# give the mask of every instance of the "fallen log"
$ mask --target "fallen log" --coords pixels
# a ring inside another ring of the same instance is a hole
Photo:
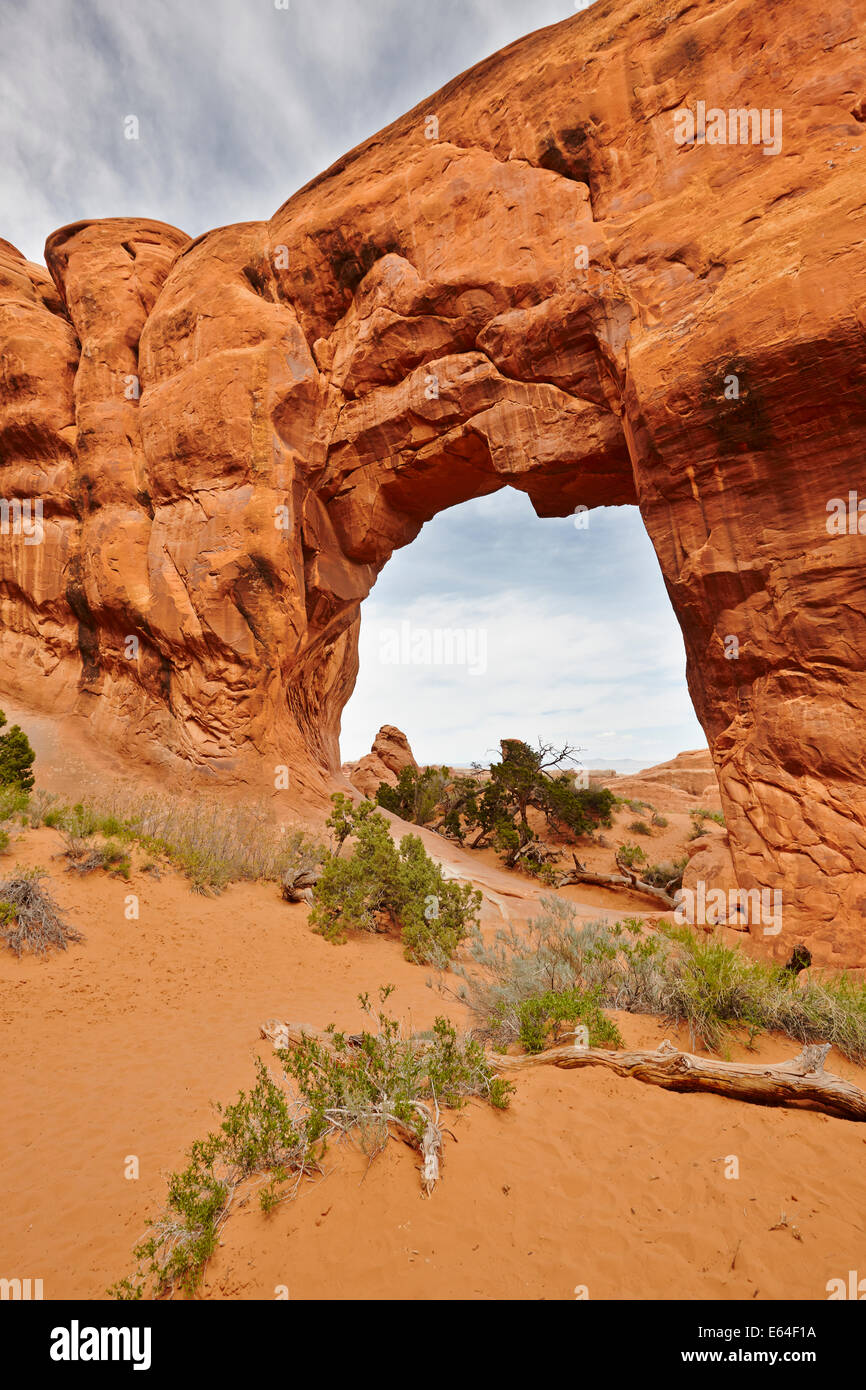
[[[313,905],[313,895],[312,890],[321,875],[319,869],[305,869],[298,871],[287,871],[283,876],[281,882],[281,890],[283,899],[288,902],[295,903],[305,902]]]
[[[662,903],[666,909],[674,909],[676,904],[672,896],[662,889],[638,879],[634,876],[597,874],[584,870],[569,870],[560,876],[557,883],[558,887],[584,884],[619,889],[626,889],[634,893],[650,897],[655,901]]]
[[[500,1072],[513,1072],[540,1065],[552,1065],[567,1069],[599,1065],[621,1076],[626,1076],[667,1089],[684,1092],[706,1091],[751,1103],[815,1109],[842,1119],[866,1122],[866,1095],[856,1085],[823,1070],[830,1044],[806,1045],[795,1059],[777,1064],[733,1063],[681,1052],[666,1039],[656,1051],[617,1052],[603,1049],[558,1047],[536,1054],[490,1056],[491,1067]]]

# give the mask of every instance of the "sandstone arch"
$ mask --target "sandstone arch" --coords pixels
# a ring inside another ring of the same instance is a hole
[[[862,478],[866,407],[864,0],[832,13],[815,0],[792,7],[746,0],[671,5],[605,1],[492,57],[340,161],[263,222],[221,228],[193,241],[165,224],[123,218],[72,225],[48,238],[46,272],[0,244],[0,493],[44,499],[44,544],[0,537],[1,688],[27,705],[82,715],[97,737],[179,765],[253,777],[261,759],[290,762],[307,795],[323,795],[338,763],[338,717],[355,680],[358,609],[386,558],[440,508],[508,483],[527,492],[541,515],[566,515],[578,504],[638,502],[687,643],[689,688],[716,760],[739,883],[783,887],[786,919],[778,950],[802,937],[826,960],[836,943],[865,963],[866,845],[863,535],[828,535],[826,502],[847,496]],[[677,145],[673,112],[700,102],[783,111],[783,152],[767,157],[760,146]],[[274,526],[276,508],[288,507],[289,531]]]

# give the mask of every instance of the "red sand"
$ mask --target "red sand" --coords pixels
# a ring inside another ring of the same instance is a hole
[[[826,1281],[863,1266],[866,1175],[865,1127],[803,1111],[766,1109],[706,1095],[679,1095],[594,1070],[566,1073],[540,1070],[520,1078],[511,1110],[501,1115],[475,1102],[451,1121],[441,1182],[430,1199],[421,1194],[415,1155],[395,1141],[372,1165],[349,1143],[331,1149],[325,1176],[267,1217],[241,1196],[206,1276],[206,1297],[272,1298],[282,1284],[293,1298],[572,1298],[579,1284],[594,1298],[826,1298]],[[421,1027],[445,1010],[460,1023],[462,1011],[426,986],[431,972],[405,962],[395,940],[367,935],[335,948],[309,930],[305,908],[284,905],[272,885],[236,885],[218,899],[197,898],[173,872],[158,882],[137,871],[129,885],[100,873],[84,878],[63,872],[55,831],[24,831],[2,863],[40,863],[51,869],[53,892],[87,940],[45,961],[0,954],[0,1007],[6,1042],[0,1156],[4,1195],[0,1220],[0,1277],[43,1278],[45,1297],[101,1298],[109,1284],[132,1270],[131,1249],[165,1196],[164,1174],[181,1165],[188,1145],[215,1124],[211,1101],[230,1101],[253,1079],[252,1055],[271,1056],[258,1034],[260,1022],[275,1017],[355,1028],[363,1022],[356,995],[394,982],[393,1011]],[[652,1019],[618,1016],[627,1044],[653,1046],[672,1031]],[[533,911],[534,885],[515,879],[518,898],[499,899],[520,919]],[[777,1061],[799,1050],[785,1039],[763,1039],[758,1055]],[[866,1087],[866,1072],[831,1054],[831,1068]],[[141,898],[141,921],[124,920],[124,897],[133,891]],[[726,1180],[724,1157],[738,1155],[741,1178]],[[140,1159],[140,1180],[123,1177],[128,1155]],[[584,915],[599,915],[594,901],[584,898]]]

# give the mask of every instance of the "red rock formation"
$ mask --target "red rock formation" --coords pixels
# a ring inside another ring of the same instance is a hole
[[[638,775],[640,782],[655,784],[684,791],[694,799],[693,805],[709,805],[709,809],[715,809],[715,804],[718,800],[718,782],[709,749],[699,749],[678,754],[674,759],[641,771]],[[699,801],[703,797],[708,799],[703,802]]]
[[[372,745],[371,752],[355,763],[344,765],[342,770],[352,784],[363,796],[374,798],[380,784],[384,782],[391,786],[396,786],[400,773],[404,767],[418,767],[405,734],[394,726],[385,725],[380,728]]]
[[[509,484],[528,493],[539,515],[567,515],[578,505],[639,503],[686,641],[689,685],[717,767],[738,882],[784,887],[786,923],[779,951],[803,936],[819,960],[838,950],[866,958],[866,803],[863,536],[827,533],[827,502],[860,486],[866,418],[866,292],[864,288],[865,0],[842,6],[699,0],[679,12],[666,3],[605,1],[490,58],[342,160],[263,222],[219,229],[191,243],[161,224],[123,220],[77,225],[49,238],[47,260],[56,287],[7,247],[0,280],[2,496],[45,499],[45,544],[1,537],[2,686],[34,707],[85,714],[96,735],[183,765],[258,777],[256,758],[292,765],[298,785],[320,795],[339,766],[338,718],[356,677],[359,606],[384,563],[439,510]],[[676,141],[677,112],[699,104],[782,115],[783,147]],[[140,377],[140,400],[125,397],[129,376]]]

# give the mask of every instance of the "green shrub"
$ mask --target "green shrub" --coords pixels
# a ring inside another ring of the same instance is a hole
[[[422,770],[408,765],[401,770],[396,788],[380,782],[376,795],[377,804],[415,824],[426,825],[433,821],[443,798],[444,791],[451,775],[447,767],[429,767]]]
[[[309,918],[314,928],[332,942],[344,941],[346,930],[378,931],[391,925],[400,930],[407,958],[440,966],[446,964],[477,919],[482,897],[472,886],[445,879],[440,867],[428,856],[419,837],[406,835],[397,847],[391,837],[387,821],[368,800],[356,807],[339,793],[332,798],[333,811],[328,823],[334,833],[337,849],[325,859],[321,875],[313,889],[314,906]],[[350,834],[354,840],[352,853],[343,858],[341,851]]]
[[[0,735],[0,787],[15,787],[26,793],[33,788],[34,780],[32,769],[35,759],[35,754],[26,735],[18,725],[13,725],[7,734]],[[7,721],[4,711],[0,711],[0,729],[6,725]]]
[[[519,1030],[518,1039],[529,1053],[539,1053],[549,1045],[551,1031],[554,1035],[553,1042],[563,1025],[571,1025],[572,1032],[577,1023],[587,1027],[590,1047],[619,1048],[622,1044],[622,1037],[615,1023],[601,1011],[598,989],[586,992],[573,988],[565,991],[547,991],[543,994],[523,1000],[518,1007]]]
[[[277,1053],[284,1075],[275,1079],[262,1061],[257,1060],[255,1086],[227,1108],[219,1107],[220,1127],[191,1146],[187,1168],[169,1177],[165,1211],[150,1225],[153,1233],[136,1247],[137,1271],[108,1290],[110,1297],[139,1300],[147,1292],[157,1297],[179,1290],[190,1297],[198,1290],[208,1260],[216,1249],[238,1185],[258,1177],[260,1207],[266,1212],[295,1195],[305,1176],[318,1173],[330,1139],[353,1134],[372,1158],[385,1147],[391,1127],[397,1125],[418,1149],[431,1126],[438,1131],[439,1107],[459,1108],[472,1095],[505,1109],[514,1087],[493,1075],[478,1041],[459,1037],[452,1023],[440,1016],[428,1035],[404,1037],[397,1022],[380,1011],[376,1030],[349,1037],[330,1028],[326,1039],[306,1037]],[[383,1004],[391,989],[387,986],[379,992]]]
[[[696,839],[705,833],[704,821],[710,820],[721,826],[725,825],[724,817],[721,812],[710,811],[705,808],[695,808],[690,813],[692,829],[689,836],[690,840]]]
[[[634,844],[624,843],[616,853],[616,859],[630,869],[637,869],[646,863],[646,855],[642,848]]]
[[[635,819],[628,827],[629,831],[635,834],[650,835],[651,830],[644,820]]]
[[[84,874],[100,870],[121,877],[128,882],[132,868],[131,859],[128,853],[110,840],[101,845],[94,845],[76,854],[69,852],[72,861],[69,866],[70,870]]]
[[[652,826],[663,829],[668,827],[669,823],[668,819],[659,812],[655,811],[652,816]]]
[[[672,894],[682,886],[683,875],[688,862],[688,855],[670,863],[649,865],[641,869],[641,878],[652,885],[663,888]]]

